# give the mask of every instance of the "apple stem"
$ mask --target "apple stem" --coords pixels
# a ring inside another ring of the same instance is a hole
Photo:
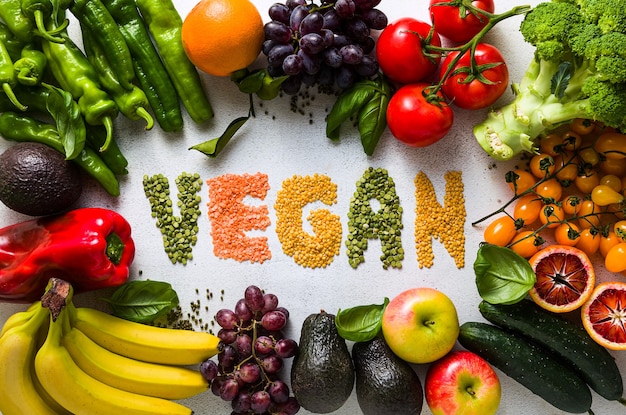
[[[470,386],[469,385],[466,389],[466,392],[473,397],[474,397],[476,393],[474,389]]]

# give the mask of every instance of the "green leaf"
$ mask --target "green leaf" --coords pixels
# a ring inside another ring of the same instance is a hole
[[[114,291],[110,298],[102,299],[110,305],[113,315],[127,320],[146,324],[151,323],[160,317],[164,316],[180,303],[177,294],[170,284],[166,282],[147,280],[138,280],[128,282],[124,284]]]
[[[573,70],[571,62],[565,61],[560,64],[557,71],[554,75],[551,80],[551,93],[555,95],[559,99],[563,98],[565,91],[569,84],[572,74]]]
[[[528,261],[511,249],[490,244],[482,244],[479,249],[474,264],[474,270],[476,278],[476,285],[482,299],[492,304],[513,304],[521,301],[536,282],[536,276]]]
[[[341,125],[350,118],[358,114],[363,106],[367,104],[377,91],[373,88],[370,81],[362,81],[356,83],[350,88],[341,93],[337,99],[327,118],[326,134],[328,138],[335,140],[339,139],[339,133]]]
[[[382,322],[382,316],[385,309],[389,302],[389,298],[385,298],[383,304],[377,305],[375,304],[358,306],[343,310],[338,310],[335,320],[335,324],[339,334],[343,338],[350,341],[361,342],[370,340],[380,333]]]
[[[210,157],[215,157],[223,150],[230,140],[236,133],[246,122],[250,117],[250,115],[244,117],[240,117],[232,121],[224,132],[220,137],[214,138],[199,144],[193,146],[188,148],[199,151]]]
[[[388,85],[384,84],[381,90],[374,95],[370,99],[360,110],[358,116],[358,127],[363,148],[367,155],[372,155],[387,125],[386,118],[386,113],[391,94]]]
[[[46,107],[50,115],[54,119],[59,136],[63,144],[66,159],[71,160],[77,157],[84,149],[86,137],[86,127],[78,105],[69,92],[54,86],[45,84],[49,91],[48,97],[46,101]]]

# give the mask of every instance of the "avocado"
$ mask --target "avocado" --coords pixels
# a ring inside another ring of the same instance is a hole
[[[305,319],[302,326],[298,352],[294,358],[291,370],[291,384],[294,395],[301,407],[313,413],[328,413],[336,411],[344,404],[351,394],[354,386],[355,376],[353,363],[345,341],[338,333],[335,324],[335,316],[322,310],[320,313],[312,314]]]
[[[395,355],[386,343],[382,336],[378,336],[366,342],[358,342],[353,345],[352,352],[356,374],[356,393],[358,403],[364,415],[420,415],[423,405],[423,389],[418,376],[410,364]]]
[[[82,192],[82,185],[80,173],[76,165],[70,161],[66,160],[63,154],[46,145],[32,142],[22,142],[14,145],[0,155],[0,200],[8,207],[20,213],[32,216],[41,216],[59,213],[71,207],[78,199]]]

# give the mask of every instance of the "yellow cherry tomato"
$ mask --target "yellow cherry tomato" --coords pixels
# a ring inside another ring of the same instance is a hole
[[[576,247],[580,249],[584,252],[589,256],[591,256],[597,252],[600,246],[601,239],[601,235],[591,229],[587,228],[580,231],[579,237],[577,242]]]
[[[595,124],[593,120],[581,118],[576,118],[570,123],[570,127],[572,131],[580,135],[587,135],[593,132],[595,127]]]
[[[580,239],[580,232],[578,227],[573,223],[562,223],[554,228],[554,238],[557,243],[561,245],[570,246],[576,246]]]
[[[621,241],[616,235],[614,231],[609,231],[606,235],[602,235],[601,237],[599,249],[602,256],[606,258],[606,256],[611,248],[621,242]]]
[[[594,227],[598,227],[600,223],[600,210],[598,206],[591,200],[585,199],[581,204],[578,213],[578,224],[581,229],[584,229]]]
[[[562,193],[562,185],[554,178],[543,181],[535,187],[535,193],[546,199],[551,199],[557,201],[561,199]]]
[[[608,132],[600,135],[596,141],[594,147],[597,152],[603,154],[608,159],[626,159],[626,135],[618,132]]]
[[[485,228],[484,235],[484,241],[491,244],[499,246],[504,246],[508,245],[517,233],[517,231],[514,219],[509,216],[502,216],[493,221]]]
[[[563,149],[567,151],[574,151],[581,147],[582,140],[581,135],[573,131],[568,131],[563,134],[562,138],[563,142]]]
[[[591,198],[596,205],[602,206],[606,206],[612,204],[620,203],[624,200],[624,196],[611,188],[607,185],[599,184],[593,188],[591,194]]]
[[[622,159],[611,159],[607,158],[599,163],[598,165],[601,171],[605,174],[613,174],[622,177],[626,175],[626,158]]]
[[[541,210],[539,216],[540,222],[550,229],[555,228],[564,220],[564,212],[561,206],[553,203],[545,205]]]
[[[599,185],[600,179],[598,174],[594,172],[590,172],[590,173],[577,176],[575,180],[575,185],[578,190],[584,194],[588,194],[592,191],[595,186]]]
[[[602,176],[600,180],[600,184],[609,186],[612,189],[617,192],[621,192],[622,190],[622,178],[612,174],[607,174],[603,176]]]
[[[553,174],[555,170],[555,161],[551,155],[545,153],[541,153],[533,156],[529,163],[529,167],[530,171],[537,179],[541,179],[548,176]]]
[[[593,147],[585,147],[578,150],[578,156],[581,161],[593,167],[593,166],[597,165],[600,161],[600,157]]]
[[[528,171],[520,169],[517,169],[512,172],[514,177],[512,181],[508,182],[510,188],[516,194],[520,194],[534,186],[537,181],[537,179]]]
[[[621,221],[617,221],[614,225],[613,230],[617,238],[621,240],[622,242],[626,242],[626,220],[619,220]]]
[[[548,154],[552,156],[556,156],[562,152],[562,137],[555,133],[550,133],[541,139],[540,144],[540,151],[543,153]]]
[[[535,194],[529,193],[519,198],[516,203],[513,214],[513,217],[517,220],[522,220],[524,225],[525,226],[530,226],[538,220],[540,211],[543,206],[542,201]]]
[[[533,231],[528,230],[519,232],[513,239],[509,247],[515,252],[521,256],[525,258],[529,258],[536,253],[537,253],[541,245],[540,241],[537,238]]]
[[[566,215],[572,216],[577,214],[580,208],[582,200],[579,196],[575,195],[569,195],[564,199],[562,203],[562,207]]]
[[[578,169],[577,158],[575,157],[561,155],[557,155],[554,159],[556,176],[558,180],[562,182],[573,183],[578,175]]]
[[[610,272],[618,273],[626,270],[626,242],[620,242],[610,248],[605,257],[605,268]]]

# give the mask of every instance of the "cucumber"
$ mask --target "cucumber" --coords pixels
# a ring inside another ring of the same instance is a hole
[[[592,396],[588,386],[573,369],[562,363],[549,352],[519,335],[490,324],[477,322],[466,322],[461,325],[459,339],[460,344],[468,350],[477,354],[494,366],[558,409],[571,413],[591,413]]]
[[[541,346],[553,352],[574,368],[582,379],[597,393],[608,400],[622,400],[623,386],[621,374],[613,356],[603,347],[598,344],[590,337],[582,326],[555,314],[543,309],[530,300],[525,300],[512,305],[494,305],[482,300],[478,309],[485,319],[494,324],[508,330],[524,335]]]

